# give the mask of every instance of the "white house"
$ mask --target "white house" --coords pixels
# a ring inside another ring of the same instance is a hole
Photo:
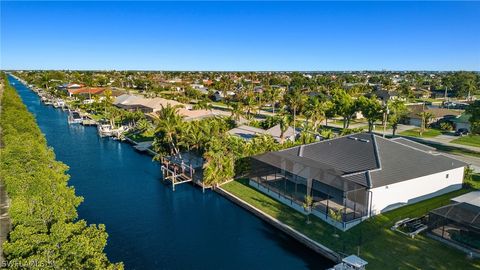
[[[402,138],[388,139],[369,133],[360,133],[263,154],[252,158],[249,176],[251,185],[300,211],[305,212],[303,206],[306,196],[311,196],[312,200],[311,213],[341,229],[346,230],[370,217],[396,208],[460,189],[463,182],[465,163],[440,154],[433,148]]]

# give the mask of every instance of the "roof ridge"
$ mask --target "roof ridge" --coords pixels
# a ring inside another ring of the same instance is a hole
[[[371,133],[373,144],[375,156],[378,168],[374,169],[377,170],[381,170],[382,168],[381,160],[380,155],[378,148],[376,137],[376,136],[378,136],[373,133]]]

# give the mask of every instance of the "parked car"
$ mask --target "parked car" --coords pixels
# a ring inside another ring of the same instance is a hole
[[[455,136],[459,136],[468,135],[469,133],[468,129],[462,128],[458,129],[455,133]]]

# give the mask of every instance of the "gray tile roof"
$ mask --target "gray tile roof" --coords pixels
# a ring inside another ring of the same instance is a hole
[[[302,156],[321,163],[327,164],[347,174],[378,168],[378,163],[376,158],[375,147],[373,143],[373,135],[371,134],[362,133],[354,135],[342,137],[335,139],[323,141],[306,145],[303,146],[303,154]],[[298,149],[302,146],[300,146],[281,151],[287,154],[297,155]]]
[[[380,159],[381,159],[381,170],[370,171],[372,185],[373,187],[384,186],[408,180],[465,166],[468,164],[442,155],[435,155],[427,153],[421,150],[410,147],[400,143],[377,136],[376,141],[378,146]]]
[[[401,144],[411,147],[427,152],[433,152],[437,150],[436,148],[417,142],[401,137],[397,137],[390,140]]]
[[[280,151],[267,153],[253,158],[280,168],[282,164],[297,164],[288,167],[295,168],[302,168],[302,177],[306,176],[307,168],[312,168],[311,172],[315,172],[315,176],[311,173],[310,177],[328,174],[333,177],[340,177],[348,181],[372,188],[400,182],[460,167],[466,166],[466,163],[447,157],[437,153],[433,154],[429,152],[430,148],[408,140],[391,140],[369,133],[359,133],[338,138],[295,147]],[[293,171],[286,168],[287,172],[298,173],[298,169]],[[324,168],[330,172],[319,173]]]

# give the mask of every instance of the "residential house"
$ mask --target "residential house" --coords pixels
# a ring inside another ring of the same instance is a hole
[[[466,113],[462,113],[462,114],[449,120],[453,123],[455,131],[457,131],[460,129],[465,129],[469,131],[471,131],[471,125],[469,120],[471,116],[472,115]]]
[[[257,136],[264,135],[270,135],[278,142],[285,141],[289,141],[287,140],[293,141],[296,135],[292,127],[288,127],[284,133],[282,138],[280,123],[271,128],[266,130],[259,128],[243,125],[232,129],[227,132],[231,135],[234,135],[246,140],[249,140]]]
[[[420,127],[422,123],[422,118],[419,114],[424,111],[432,114],[434,116],[425,124],[429,125],[432,124],[437,123],[444,120],[447,121],[459,116],[462,112],[458,110],[455,110],[443,108],[429,108],[423,105],[418,105],[408,106],[410,111],[407,116],[409,120],[408,121],[410,125],[418,126]]]
[[[157,97],[158,98],[147,98],[138,95],[134,95],[124,94],[125,95],[118,96],[113,103],[116,106],[130,111],[134,111],[139,110],[146,114],[150,114],[151,117],[156,117],[155,113],[159,111],[164,107],[166,107],[169,105],[173,107],[178,107],[178,113],[185,118],[183,120],[192,120],[210,117],[216,115],[215,112],[207,110],[193,110],[193,106],[189,104],[185,104],[175,101]]]
[[[395,139],[388,139],[369,133],[360,133],[295,147],[275,152],[269,152],[251,158],[250,185],[299,211],[305,212],[303,205],[306,196],[311,196],[313,200],[311,213],[342,230],[346,230],[372,216],[403,206],[462,188],[465,163],[442,155],[423,145],[403,138]]]

